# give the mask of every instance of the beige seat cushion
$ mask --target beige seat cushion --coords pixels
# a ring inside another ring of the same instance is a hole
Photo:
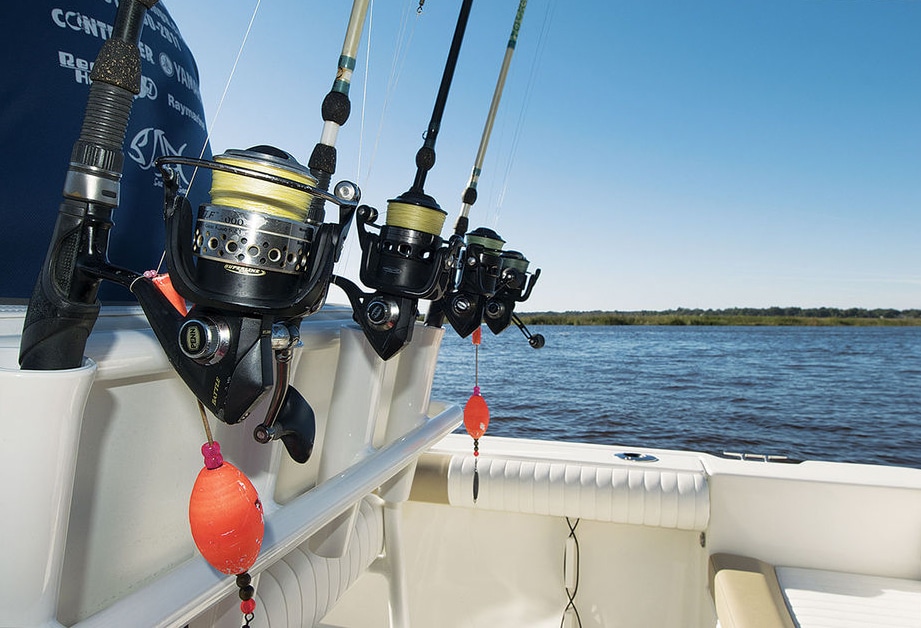
[[[709,569],[710,587],[721,628],[797,628],[788,610],[773,566],[757,559],[725,553],[711,555]]]

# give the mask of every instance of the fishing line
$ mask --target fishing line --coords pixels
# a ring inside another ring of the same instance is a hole
[[[357,156],[357,167],[356,171],[359,179],[357,183],[361,186],[364,182],[361,178],[362,153],[365,125],[365,120],[369,78],[370,74],[371,48],[373,29],[373,11],[374,3],[373,0],[369,3],[368,16],[368,20],[366,44],[366,60],[363,79],[362,98],[359,131],[359,138]]]
[[[357,154],[356,181],[361,188],[364,184],[364,180],[361,175],[363,154],[367,102],[370,68],[373,28],[373,13],[374,1],[370,0],[368,7],[366,46],[366,60],[362,85],[362,93]],[[353,247],[353,240],[349,239],[344,242],[341,257],[341,267],[349,268]]]
[[[209,144],[211,138],[212,130],[217,126],[217,122],[220,117],[221,111],[235,73],[261,4],[261,0],[256,0],[255,6],[229,74],[224,86],[216,111],[212,119],[212,123],[209,127],[207,135],[199,155],[199,159],[203,158],[205,152]],[[191,191],[192,184],[198,171],[198,165],[193,169],[193,173],[190,180],[187,192]]]
[[[225,100],[235,73],[261,4],[261,0],[257,0],[254,9],[238,50],[233,64],[223,89],[220,99],[211,123],[207,129],[207,134],[200,151],[198,158],[202,159],[209,145],[213,129],[215,128],[220,117],[223,105]],[[188,196],[190,192],[200,166],[195,166],[191,175],[186,193]],[[156,268],[156,273],[160,274],[166,255],[166,251],[164,250]]]
[[[200,400],[196,400],[201,416],[207,440],[209,445],[213,445],[214,441],[204,406]]]
[[[553,15],[555,10],[556,0],[548,0],[540,32],[537,40],[535,56],[532,60],[531,66],[520,110],[512,137],[508,158],[499,193],[496,201],[495,210],[491,223],[493,227],[498,225],[502,207],[509,184],[511,171],[515,161],[522,130],[533,91],[536,76],[545,50]]]
[[[308,207],[313,196],[307,192],[271,182],[222,171],[214,170],[212,174],[211,204],[249,210],[276,217],[304,222],[308,216]],[[224,164],[254,170],[307,185],[316,185],[316,180],[305,173],[259,161],[237,158],[226,154],[215,157],[214,161]]]
[[[475,388],[478,389],[479,387],[478,379],[479,371],[479,351],[480,343],[475,343]]]
[[[417,13],[413,21],[408,37],[405,35],[408,23],[413,12],[410,9],[412,0],[405,5],[401,20],[401,24],[396,38],[397,46],[394,52],[390,75],[386,89],[374,143],[367,169],[366,178],[370,178],[382,135],[385,118],[391,102],[393,95],[400,80],[402,73],[411,45],[417,23],[421,14]]]
[[[385,224],[391,226],[414,230],[438,236],[441,232],[446,216],[446,212],[407,203],[389,202]]]

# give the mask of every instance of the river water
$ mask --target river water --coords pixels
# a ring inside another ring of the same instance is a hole
[[[694,327],[638,326],[598,327],[534,326],[531,331],[546,336],[546,347],[535,351],[513,326],[497,337],[484,328],[479,357],[479,384],[492,412],[488,433],[492,435],[698,451],[782,455],[795,459],[831,460],[921,467],[921,327]],[[475,352],[470,340],[460,338],[447,328],[433,388],[433,398],[463,405],[471,393],[475,375]]]

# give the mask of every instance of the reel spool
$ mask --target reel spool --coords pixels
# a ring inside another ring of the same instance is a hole
[[[230,425],[243,421],[270,389],[272,393],[264,421],[255,430],[256,441],[282,440],[293,459],[305,463],[312,451],[315,428],[313,409],[294,388],[288,386],[288,367],[294,348],[300,345],[299,321],[319,309],[325,301],[333,269],[361,193],[350,181],[337,184],[335,196],[315,187],[315,179],[286,152],[266,145],[244,150],[230,150],[211,161],[169,156],[157,161],[164,176],[167,241],[166,259],[173,288],[193,306],[188,312],[173,306],[151,279],[138,278],[131,285],[173,367],[197,397],[217,418]],[[180,193],[172,164],[198,166],[212,171],[211,202],[203,204],[194,216],[187,198]],[[323,201],[335,202],[340,208],[338,223],[324,223]]]

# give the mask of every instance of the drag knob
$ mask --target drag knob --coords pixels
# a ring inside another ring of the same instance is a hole
[[[470,313],[473,307],[473,305],[468,297],[464,295],[457,295],[452,301],[451,305],[453,310],[456,314],[461,316]]]
[[[507,308],[502,302],[495,300],[491,300],[487,303],[486,310],[486,316],[492,319],[498,319],[505,315]]]
[[[371,300],[368,304],[366,310],[366,316],[368,321],[373,328],[380,330],[386,330],[391,329],[399,318],[400,314],[399,304],[388,299],[378,297]]]

